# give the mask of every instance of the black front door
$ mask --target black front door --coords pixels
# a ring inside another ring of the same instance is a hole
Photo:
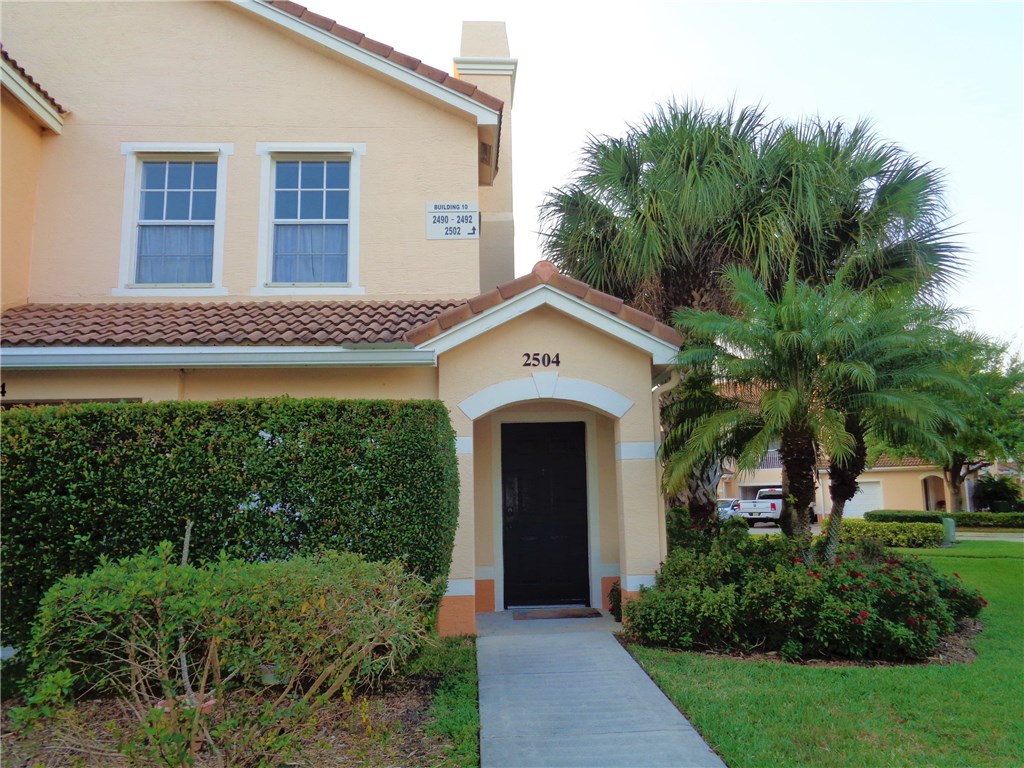
[[[581,422],[515,423],[502,425],[501,446],[503,505],[504,605],[589,604],[585,440],[585,424]]]

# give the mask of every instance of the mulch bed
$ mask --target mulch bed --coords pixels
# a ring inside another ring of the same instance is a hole
[[[340,696],[317,714],[315,729],[303,738],[301,756],[292,762],[281,762],[281,766],[332,768],[339,766],[432,766],[442,763],[446,744],[426,732],[429,710],[439,680],[416,678],[390,684],[381,691],[356,696],[347,704]],[[13,702],[4,701],[1,753],[3,768],[76,766],[83,768],[111,768],[148,763],[129,760],[117,752],[115,731],[132,728],[131,716],[119,702],[110,699],[82,701],[75,708],[78,724],[59,727],[52,725],[27,733],[13,731],[8,714]],[[196,768],[225,768],[224,759],[204,749],[199,753]]]

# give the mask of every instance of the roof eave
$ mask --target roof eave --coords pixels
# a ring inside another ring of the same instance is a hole
[[[19,72],[5,60],[0,60],[0,84],[12,94],[22,105],[26,107],[42,126],[55,134],[62,134],[64,120],[61,114],[55,106],[44,98],[35,87],[26,82]]]
[[[7,370],[97,369],[141,369],[247,368],[375,366],[396,367],[434,367],[437,363],[436,353],[431,350],[410,349],[404,344],[396,347],[376,346],[371,348],[331,346],[136,346],[114,347],[79,346],[39,347],[11,347],[0,349],[0,365]]]
[[[479,125],[500,125],[501,110],[490,108],[466,95],[457,92],[433,80],[328,32],[293,15],[258,0],[230,0],[235,5],[321,45],[363,66],[392,78],[413,89],[473,117]]]

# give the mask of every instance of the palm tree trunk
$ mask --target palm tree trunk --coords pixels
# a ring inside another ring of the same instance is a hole
[[[841,528],[845,505],[859,490],[857,479],[866,467],[867,453],[864,430],[857,416],[848,413],[845,426],[846,431],[854,437],[854,450],[852,455],[843,460],[831,460],[829,466],[831,506],[824,551],[824,557],[829,563],[834,561],[841,538]]]
[[[717,524],[717,487],[722,475],[721,464],[717,457],[703,465],[700,472],[696,472],[689,478],[687,493],[689,510],[692,522],[704,528]]]
[[[811,559],[810,547],[811,531],[809,517],[809,511],[814,501],[816,490],[815,476],[816,460],[816,451],[814,442],[807,430],[803,427],[783,432],[779,452],[783,467],[783,508],[780,520],[780,526],[786,535],[806,541],[805,560]]]

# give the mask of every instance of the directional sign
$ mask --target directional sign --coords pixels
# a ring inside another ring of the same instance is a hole
[[[477,202],[454,202],[445,201],[428,203],[426,217],[426,235],[428,240],[454,240],[479,239],[480,225],[480,215]]]

